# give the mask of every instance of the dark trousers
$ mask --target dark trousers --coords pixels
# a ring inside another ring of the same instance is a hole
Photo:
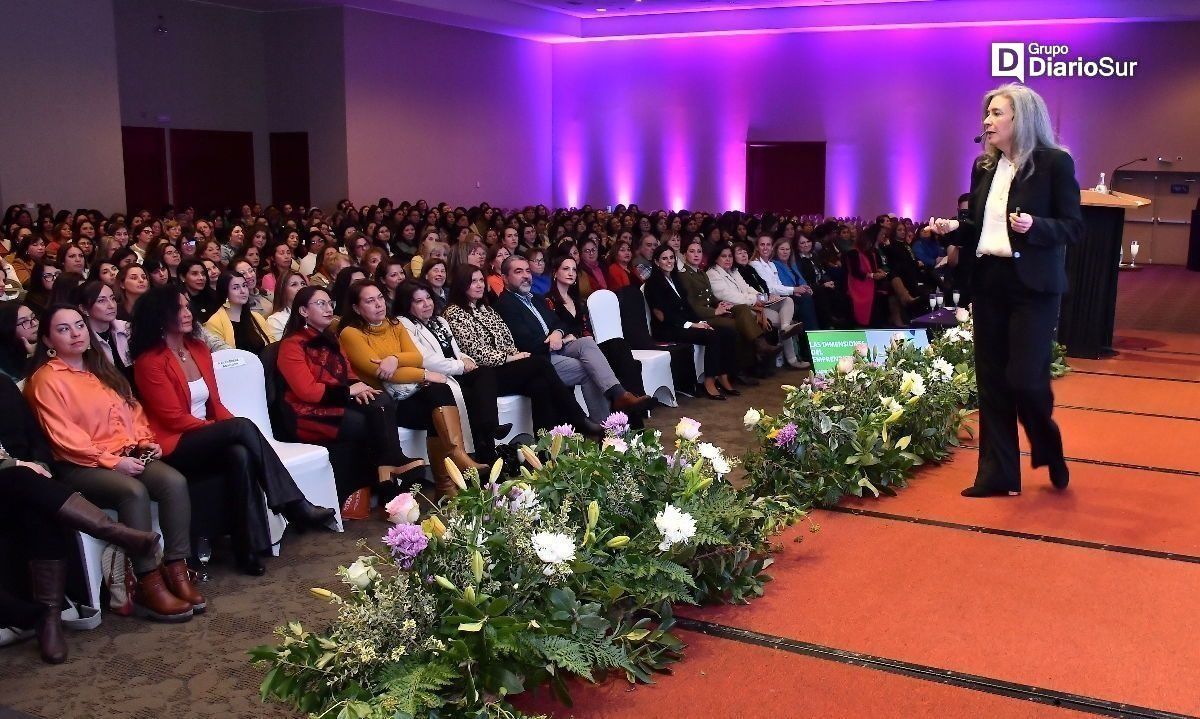
[[[494,436],[499,423],[497,400],[499,393],[499,384],[497,368],[479,366],[476,370],[456,376],[462,391],[467,410],[467,416],[474,440],[476,459],[484,463],[494,460]]]
[[[251,420],[244,418],[232,418],[186,432],[181,437],[174,451],[165,459],[192,481],[197,477],[221,476],[225,479],[234,540],[240,551],[266,551],[271,544],[266,511],[261,497],[264,493],[272,510],[278,512],[285,506],[304,497],[271,445]]]
[[[11,467],[0,471],[0,504],[8,508],[6,523],[0,527],[0,602],[0,626],[31,627],[41,614],[41,607],[29,601],[26,589],[26,562],[44,560],[67,560],[71,566],[70,590],[81,589],[78,544],[74,532],[58,523],[54,518],[62,504],[74,493],[56,480],[45,477],[26,467]]]
[[[396,428],[396,402],[384,392],[364,406],[353,401],[346,408],[339,424],[337,438],[329,447],[331,464],[333,468],[339,499],[343,500],[356,490],[376,485],[378,478],[377,468],[381,466],[399,466],[409,461],[400,444]]]
[[[432,417],[433,411],[436,407],[455,406],[454,396],[447,385],[439,383],[430,383],[423,386],[410,396],[396,401],[396,425],[408,429],[433,431]]]
[[[576,400],[573,390],[563,383],[548,356],[533,355],[529,357],[490,368],[494,374],[497,390],[507,394],[520,394],[530,398],[532,418],[534,429],[548,429],[566,422],[577,424],[588,418]]]
[[[1017,423],[1024,427],[1031,445],[1032,465],[1038,467],[1062,461],[1063,450],[1060,430],[1052,418],[1053,396],[1050,385],[1050,366],[1061,295],[1029,291],[1016,276],[1013,260],[986,256],[977,260],[973,277],[975,356],[980,408],[980,456],[975,485],[1002,490],[1017,491],[1021,488]]]
[[[735,330],[713,324],[711,329],[665,327],[661,329],[659,339],[674,342],[684,342],[704,346],[704,373],[706,377],[714,379],[720,375],[735,375],[737,367],[737,334]]]

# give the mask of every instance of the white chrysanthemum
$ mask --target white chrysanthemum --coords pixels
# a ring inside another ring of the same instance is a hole
[[[757,409],[751,408],[745,413],[743,420],[744,426],[749,429],[757,425],[761,418],[761,414]]]
[[[942,357],[939,357],[933,360],[932,365],[934,372],[931,376],[935,379],[951,379],[954,373],[954,366]]]
[[[675,544],[686,542],[695,535],[696,527],[694,518],[689,514],[682,511],[673,505],[667,504],[661,512],[657,514],[654,521],[657,528],[662,535],[663,539],[659,546],[660,551],[665,551]]]
[[[727,459],[722,456],[718,456],[711,460],[712,466],[715,473],[722,476],[728,474],[731,470],[731,466]]]
[[[697,448],[700,456],[711,461],[717,457],[721,456],[721,450],[711,443],[704,442],[698,444]]]
[[[881,406],[890,413],[894,413],[903,410],[903,407],[892,397],[881,397]]]
[[[531,540],[534,551],[540,560],[551,565],[559,565],[574,559],[576,551],[573,538],[566,534],[546,532],[539,532],[532,535]]]

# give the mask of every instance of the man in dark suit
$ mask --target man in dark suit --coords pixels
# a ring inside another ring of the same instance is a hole
[[[567,385],[583,385],[590,418],[599,423],[610,411],[640,412],[650,407],[654,400],[649,397],[636,395],[626,390],[616,377],[610,365],[595,341],[589,337],[577,338],[564,330],[558,317],[541,299],[531,294],[532,280],[528,262],[517,254],[503,261],[501,269],[505,279],[505,289],[498,297],[495,308],[508,326],[518,349],[533,355],[548,355],[560,378]]]
[[[1033,468],[1048,466],[1052,485],[1064,490],[1069,480],[1060,431],[1052,417],[1053,397],[1050,387],[1050,365],[1061,297],[1067,286],[1065,267],[1066,246],[1079,240],[1082,230],[1080,193],[1071,156],[1055,142],[1044,100],[1026,86],[1011,84],[992,91],[986,96],[984,125],[987,150],[974,164],[968,210],[958,229],[964,275],[970,278],[973,301],[976,369],[980,400],[980,458],[975,484],[962,492],[965,497],[982,497],[1019,494],[1021,488],[1017,427],[1018,419],[1030,439]],[[944,234],[954,227],[951,221],[935,220],[934,231]]]

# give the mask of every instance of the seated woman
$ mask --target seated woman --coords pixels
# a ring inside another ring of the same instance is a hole
[[[429,286],[422,281],[409,281],[400,286],[395,307],[399,318],[422,355],[424,368],[448,375],[448,383],[460,408],[460,416],[464,411],[469,420],[474,447],[474,458],[485,464],[490,464],[496,457],[494,440],[505,438],[512,429],[511,424],[499,425],[497,401],[499,391],[495,373],[491,368],[480,368],[474,360],[460,352],[447,322],[433,313],[435,306]]]
[[[577,262],[568,255],[559,255],[551,265],[551,275],[554,283],[543,299],[559,318],[567,335],[578,337],[594,337],[586,301],[579,298]],[[631,347],[624,337],[613,337],[597,345],[608,361],[620,384],[637,396],[645,395],[641,364],[633,357]],[[640,427],[644,412],[627,412],[635,427]]]
[[[118,266],[107,259],[99,259],[90,268],[88,274],[89,279],[93,280],[97,280],[116,288],[116,280],[119,270]]]
[[[126,379],[90,344],[90,332],[80,312],[73,306],[57,305],[49,309],[39,330],[32,371],[24,393],[51,444],[52,454],[59,463],[59,481],[101,507],[116,509],[121,523],[143,532],[151,531],[151,500],[157,501],[164,540],[163,563],[160,567],[152,553],[131,557],[137,580],[133,601],[135,614],[160,621],[178,623],[207,608],[206,601],[192,583],[185,561],[190,554],[191,503],[185,478],[162,458],[162,451]]]
[[[121,268],[118,272],[116,283],[118,292],[118,318],[126,322],[132,319],[134,303],[150,288],[149,278],[142,265],[132,264]]]
[[[339,327],[339,342],[357,377],[377,389],[385,389],[396,401],[396,424],[410,429],[433,430],[428,437],[429,456],[439,492],[452,491],[453,484],[444,461],[448,456],[460,470],[485,467],[472,459],[465,450],[460,414],[444,374],[424,369],[422,355],[399,320],[388,317],[386,301],[381,290],[372,282],[361,280],[350,285],[344,304]]]
[[[149,291],[139,304],[134,320],[131,352],[134,362],[134,376],[151,428],[160,439],[163,455],[172,465],[186,469],[189,479],[219,475],[225,479],[231,503],[234,545],[238,564],[246,573],[256,576],[265,573],[259,557],[272,546],[261,496],[265,493],[269,508],[301,527],[326,525],[334,516],[334,510],[313,506],[304,496],[270,444],[250,419],[235,417],[221,404],[209,349],[199,338],[199,327],[193,320],[184,292],[174,285]]]
[[[462,265],[472,265],[486,271],[488,249],[477,235],[469,235],[468,241],[451,247],[447,260],[448,275],[453,278],[457,276],[457,266]]]
[[[420,482],[424,479],[424,462],[407,457],[400,445],[396,427],[396,406],[390,396],[357,379],[331,330],[334,317],[333,305],[328,293],[322,288],[302,287],[295,294],[292,311],[280,346],[277,367],[287,386],[283,399],[294,422],[296,440],[328,446],[335,442],[349,445],[346,452],[330,452],[339,494],[343,500],[342,519],[366,519],[369,515],[372,485],[399,477],[400,484]]]
[[[368,274],[370,278],[375,280],[383,290],[389,307],[389,312],[393,317],[397,314],[394,308],[397,295],[397,287],[407,279],[404,259],[399,256],[390,256],[378,265],[373,276]]]
[[[366,279],[366,274],[360,267],[352,265],[344,267],[338,272],[334,281],[328,289],[330,296],[334,303],[335,312],[340,314],[344,306],[344,301],[352,284]],[[337,320],[335,320],[335,332],[337,325]]]
[[[769,342],[765,335],[765,324],[749,305],[722,301],[715,297],[708,277],[703,268],[704,258],[703,242],[699,236],[684,245],[684,268],[678,272],[678,277],[697,316],[715,326],[723,326],[736,331],[743,341],[738,345],[743,354],[743,366],[756,365],[762,369],[778,355],[780,347]],[[750,385],[758,384],[752,380],[741,380]]]
[[[630,286],[641,286],[641,276],[632,267],[633,255],[630,241],[623,239],[619,239],[608,252],[607,287],[614,291]],[[629,232],[623,232],[622,237],[628,236]]]
[[[792,240],[781,238],[774,241],[772,248],[772,265],[776,271],[780,283],[785,286],[793,287],[796,292],[793,300],[796,312],[807,330],[820,330],[813,299],[816,289],[809,285],[802,272],[796,259]]]
[[[759,292],[750,286],[735,268],[733,246],[726,242],[716,242],[713,247],[709,260],[709,268],[706,273],[715,299],[735,305],[747,306],[760,313],[771,325],[778,329],[786,365],[794,369],[808,369],[812,366],[803,362],[797,357],[795,343],[788,341],[804,329],[803,324],[793,322],[794,307],[792,298],[773,295],[766,292]]]
[[[696,314],[678,277],[674,250],[666,243],[655,248],[653,256],[654,269],[645,283],[645,299],[651,311],[651,330],[656,340],[697,344],[704,346],[704,385],[707,398],[714,400],[725,400],[725,394],[736,395],[741,394],[731,386],[730,375],[736,371],[736,331],[726,328],[719,328],[701,320]]]
[[[132,380],[132,363],[129,351],[129,344],[131,333],[129,323],[117,318],[118,306],[112,288],[98,281],[90,281],[81,288],[78,297],[79,307],[86,319],[95,340],[95,346],[104,353],[106,357],[128,380]]]
[[[13,548],[29,563],[31,596],[22,596],[0,589],[0,626],[35,629],[43,661],[55,664],[65,661],[68,653],[61,620],[68,573],[68,563],[78,560],[78,544],[72,530],[78,530],[121,547],[132,557],[153,556],[160,538],[156,532],[136,530],[114,521],[101,509],[53,478],[50,471],[51,451],[41,429],[17,387],[9,380],[0,377],[0,405],[6,409],[0,417],[0,501],[10,512],[9,520],[0,529],[0,539],[10,539]]]
[[[259,355],[265,347],[272,342],[265,318],[247,308],[250,296],[246,281],[242,276],[227,270],[221,274],[217,287],[218,296],[226,299],[224,305],[215,312],[203,326],[230,346]]]
[[[423,279],[428,284],[435,306],[434,315],[441,316],[449,303],[448,276],[448,270],[445,260],[432,260],[425,265]]]
[[[58,251],[56,259],[56,264],[64,273],[69,272],[73,272],[82,275],[86,277],[87,271],[86,257],[83,250],[76,244],[71,243],[61,245]]]
[[[209,285],[208,273],[203,261],[195,258],[188,258],[181,262],[179,270],[182,286],[188,299],[191,312],[196,323],[202,325],[206,322],[221,304],[218,300],[216,293]]]
[[[280,286],[276,288],[270,314],[266,320],[269,334],[271,341],[276,342],[282,340],[287,322],[291,314],[291,310],[294,299],[299,290],[307,286],[305,278],[297,272],[289,272],[282,278]]]
[[[364,254],[362,260],[359,264],[367,278],[375,278],[379,267],[387,260],[388,256],[387,250],[381,247],[375,246],[370,248]]]
[[[423,277],[425,270],[433,260],[439,260],[446,261],[451,247],[446,243],[441,241],[440,233],[436,230],[427,232],[421,243],[419,254],[413,257],[407,269],[409,276],[415,279]],[[400,257],[406,256],[401,252]]]
[[[25,285],[26,291],[25,302],[40,312],[51,304],[50,298],[54,283],[62,272],[48,258],[36,263]]]
[[[12,266],[20,283],[26,284],[31,276],[34,266],[46,258],[47,250],[47,241],[41,234],[31,233],[21,238],[12,254],[7,259]]]
[[[231,259],[228,270],[244,278],[248,296],[248,300],[245,307],[249,310],[264,317],[271,312],[272,300],[260,292],[258,272],[249,258],[243,257]]]
[[[29,360],[36,346],[36,339],[39,327],[39,318],[35,310],[23,302],[13,301],[0,302],[0,375],[4,375],[14,382],[22,382],[28,375]]]
[[[531,275],[531,293],[536,296],[544,295],[550,290],[552,283],[551,275],[547,274],[546,255],[545,251],[539,247],[527,247],[522,250],[522,254],[529,263]]]
[[[600,263],[600,255],[599,242],[594,234],[590,234],[579,242],[579,254],[577,271],[578,277],[578,294],[584,301],[594,291],[607,288],[607,279],[604,269]]]
[[[492,368],[496,375],[497,386],[529,397],[532,405],[532,418],[535,429],[548,429],[565,422],[572,423],[581,434],[598,438],[603,436],[603,427],[589,420],[572,391],[560,379],[548,356],[535,356],[517,349],[510,330],[502,317],[485,303],[486,286],[482,270],[470,265],[461,265],[451,287],[450,303],[443,315],[453,334],[454,360],[467,356],[478,366]],[[446,338],[439,338],[439,346]]]
[[[498,244],[489,249],[487,256],[487,287],[494,297],[498,297],[505,289],[505,282],[502,270],[503,263],[512,253],[504,244]]]
[[[885,250],[890,273],[891,300],[889,304],[889,318],[895,326],[907,325],[905,314],[909,318],[928,312],[927,302],[936,285],[928,280],[930,276],[924,264],[916,258],[912,245],[915,236],[905,224],[896,225],[894,237]]]

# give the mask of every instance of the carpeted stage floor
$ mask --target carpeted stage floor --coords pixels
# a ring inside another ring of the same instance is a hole
[[[923,469],[896,498],[852,501],[814,516],[822,530],[799,544],[788,541],[804,527],[786,532],[765,598],[742,607],[680,608],[688,658],[654,686],[634,688],[619,679],[597,686],[576,683],[571,710],[538,695],[521,701],[524,707],[582,719],[705,717],[962,717],[1199,716],[1200,616],[1193,607],[1200,591],[1200,340],[1193,301],[1182,316],[1153,306],[1168,297],[1142,289],[1167,285],[1172,299],[1200,290],[1200,278],[1170,267],[1137,272],[1138,293],[1127,291],[1123,272],[1117,358],[1097,361],[1071,360],[1075,371],[1053,385],[1073,478],[1066,493],[1050,492],[1044,472],[1025,471],[1026,492],[1019,498],[970,501],[957,496],[973,475],[977,452],[965,447],[942,465]],[[214,566],[209,613],[177,628],[108,616],[98,630],[70,636],[71,660],[60,668],[41,665],[32,642],[0,651],[0,705],[41,717],[289,717],[291,712],[257,701],[261,672],[245,663],[245,649],[270,640],[272,627],[292,617],[318,624],[332,612],[306,592],[309,586],[334,585],[331,569],[356,557],[355,538],[382,536],[384,521],[348,523],[346,534],[291,536],[263,579],[242,578],[225,565]],[[667,431],[684,414],[704,421],[705,438],[737,454],[748,447],[740,419],[747,406],[779,407],[779,384],[797,377],[784,373],[730,402],[686,400],[680,408],[657,411],[652,424]]]

